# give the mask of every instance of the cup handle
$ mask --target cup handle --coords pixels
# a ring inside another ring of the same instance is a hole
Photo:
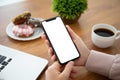
[[[120,38],[120,30],[118,30],[117,33],[116,40]]]

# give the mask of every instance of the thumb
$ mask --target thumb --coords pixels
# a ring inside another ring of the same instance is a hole
[[[67,24],[66,26],[67,28],[69,33],[70,33],[71,36],[73,40],[74,40],[77,35],[76,34]]]
[[[69,77],[71,72],[74,65],[74,63],[75,62],[71,61],[68,63],[67,64],[64,69],[62,73],[60,74],[63,76]]]

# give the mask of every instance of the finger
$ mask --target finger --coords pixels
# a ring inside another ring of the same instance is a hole
[[[48,73],[48,76],[50,72],[51,74],[55,69],[55,72],[60,72],[60,68],[61,66],[57,61],[55,62],[50,66],[48,68],[46,71],[46,76]]]
[[[46,39],[47,39],[45,34],[44,34],[40,37],[45,40]]]
[[[52,61],[57,61],[57,59],[56,55],[53,55],[51,58]]]
[[[48,52],[51,57],[52,57],[54,53],[53,54],[53,49],[50,47],[49,46]]]
[[[73,67],[72,69],[72,73],[77,73],[79,71],[75,68],[77,67]]]
[[[60,69],[62,65],[59,64],[57,60],[56,62],[54,62],[51,66],[51,68],[56,69],[60,71]]]
[[[46,43],[48,48],[51,47],[51,46],[48,40],[46,38],[45,43]]]
[[[71,73],[70,76],[71,79],[73,80],[77,77],[77,73]]]
[[[49,48],[50,46],[50,44],[45,34],[44,34],[40,37],[45,40],[45,42]]]
[[[61,72],[61,76],[67,75],[65,76],[68,77],[69,77],[71,72],[74,65],[74,62],[72,61],[70,61],[65,67],[62,73]]]
[[[77,67],[73,67],[71,72],[70,77],[71,78],[74,80],[76,78],[78,71],[79,70],[75,68]]]
[[[52,61],[57,61],[57,58],[53,51],[54,50],[50,47],[48,51],[48,52],[50,56]]]

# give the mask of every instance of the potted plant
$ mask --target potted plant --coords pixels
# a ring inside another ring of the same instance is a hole
[[[87,0],[53,0],[52,3],[52,9],[53,11],[58,13],[58,15],[62,18],[65,23],[70,24],[76,22],[77,22],[77,21],[81,15],[87,8]]]

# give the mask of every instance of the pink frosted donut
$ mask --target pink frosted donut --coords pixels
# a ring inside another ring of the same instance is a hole
[[[33,27],[32,29],[29,25],[25,25],[24,24],[20,25],[15,25],[13,28],[13,32],[15,35],[16,36],[23,37],[27,37],[31,36],[34,32]]]

